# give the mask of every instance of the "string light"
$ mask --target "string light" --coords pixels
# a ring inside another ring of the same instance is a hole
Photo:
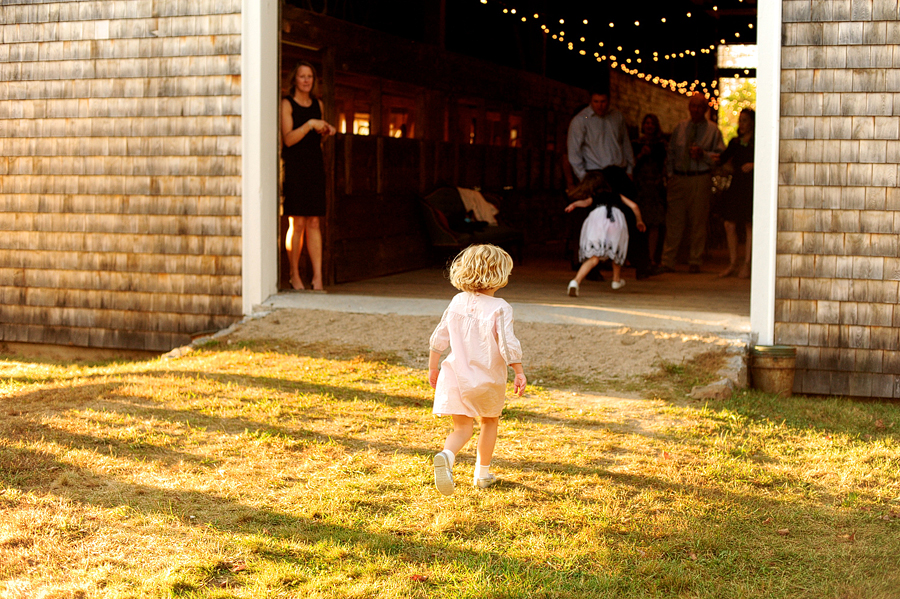
[[[680,94],[689,91],[694,91],[697,81],[687,90],[687,82],[677,83],[673,80],[661,79],[650,74],[639,73],[638,69],[631,69],[627,66],[633,61],[628,57],[623,64],[614,55],[606,56],[594,51],[593,56],[599,63],[610,59],[612,68],[620,68],[624,72],[641,78],[673,91],[678,90]],[[677,58],[696,57],[696,50],[687,49],[681,52],[667,54],[663,56],[667,60]],[[552,39],[565,43],[565,32],[561,31],[557,34],[551,34]],[[708,48],[699,49],[701,54],[710,54],[717,47],[712,43]],[[502,13],[516,15],[517,8],[502,7]],[[544,24],[540,24],[540,28],[544,33],[549,34],[551,30]],[[589,50],[583,49],[576,49],[581,56],[587,56]],[[567,42],[567,50],[576,51],[573,42]],[[653,52],[653,61],[659,62],[659,52]],[[718,95],[715,80],[711,84],[714,94]],[[533,18],[538,21],[541,17],[540,13],[534,13]],[[640,27],[640,20],[635,20],[632,24],[636,27]],[[582,43],[587,43],[587,38],[582,36],[578,39]],[[660,23],[667,23],[667,17],[660,17]],[[740,32],[734,32],[734,39],[740,39]],[[709,93],[704,82],[703,89],[709,99]],[[609,22],[607,27],[612,28],[616,26],[615,22]],[[520,16],[521,22],[527,22],[527,16]],[[748,23],[748,29],[754,29],[754,23]],[[604,47],[604,41],[599,41],[597,47]],[[622,46],[616,46],[619,53],[624,51]],[[487,5],[488,0],[480,0],[480,4]],[[635,61],[640,64],[643,60],[636,56]],[[692,12],[687,12],[685,17],[692,18]],[[634,54],[638,56],[641,49],[635,49]],[[723,38],[719,42],[724,45],[728,42]],[[587,25],[589,19],[583,19],[582,24]],[[560,18],[559,23],[564,24],[566,19]],[[713,11],[717,11],[719,6],[713,5]],[[500,0],[501,7],[504,2]]]

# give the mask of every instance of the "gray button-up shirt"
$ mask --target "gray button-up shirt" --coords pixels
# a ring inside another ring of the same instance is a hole
[[[670,176],[677,171],[695,173],[709,171],[712,163],[710,153],[721,153],[725,148],[721,133],[715,123],[705,120],[698,124],[693,124],[691,120],[686,120],[677,124],[669,140],[667,159],[667,171]],[[704,151],[703,158],[695,160],[690,158],[689,151],[691,145],[697,145]]]
[[[635,162],[631,145],[623,115],[615,110],[609,110],[605,116],[598,116],[589,105],[574,117],[569,125],[567,144],[568,159],[578,180],[583,179],[587,170],[601,170],[610,166],[617,166],[625,169],[631,175]]]

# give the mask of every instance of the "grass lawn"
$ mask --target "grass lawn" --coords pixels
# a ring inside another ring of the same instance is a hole
[[[619,388],[640,393],[619,401],[569,375],[535,374],[526,397],[509,400],[493,468],[503,483],[485,491],[471,488],[473,448],[458,458],[456,494],[446,499],[434,490],[429,460],[441,446],[449,423],[430,415],[431,391],[423,373],[388,356],[323,346],[302,347],[283,342],[212,343],[181,358],[93,364],[0,360],[0,598],[294,597],[303,598],[764,597],[900,598],[900,403],[798,397],[783,399],[745,391],[724,402],[694,402],[685,397],[691,383],[704,380],[720,357],[707,355],[691,364],[666,364],[660,374]]]

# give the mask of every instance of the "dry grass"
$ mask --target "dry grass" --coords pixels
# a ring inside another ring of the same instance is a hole
[[[179,359],[85,365],[6,360],[0,367],[0,597],[348,597],[900,597],[900,533],[900,406],[894,403],[798,398],[783,400],[749,392],[717,405],[688,402],[683,391],[707,377],[720,358],[707,355],[690,364],[668,365],[644,387],[641,399],[615,399],[591,393],[592,387],[566,373],[566,390],[533,387],[525,398],[511,400],[503,421],[495,468],[503,483],[481,493],[464,484],[471,475],[471,455],[460,456],[457,494],[445,499],[434,491],[428,463],[445,435],[447,423],[430,415],[430,394],[424,375],[387,355],[283,342],[212,345]]]

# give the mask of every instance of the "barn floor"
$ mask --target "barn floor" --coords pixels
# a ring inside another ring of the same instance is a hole
[[[718,279],[717,274],[725,268],[727,260],[724,255],[714,254],[699,274],[688,274],[686,265],[678,266],[678,272],[651,277],[640,281],[635,280],[633,268],[622,270],[627,286],[615,292],[610,288],[611,272],[603,271],[606,282],[584,281],[579,298],[567,297],[566,286],[573,275],[568,262],[558,259],[532,258],[514,268],[508,287],[497,294],[516,306],[516,319],[522,321],[568,323],[604,326],[626,326],[664,330],[707,332],[744,337],[749,333],[750,280],[734,278]],[[317,309],[364,313],[439,314],[455,291],[447,280],[443,269],[436,267],[360,281],[329,286],[327,294],[299,291],[282,292],[266,301],[264,307]]]

